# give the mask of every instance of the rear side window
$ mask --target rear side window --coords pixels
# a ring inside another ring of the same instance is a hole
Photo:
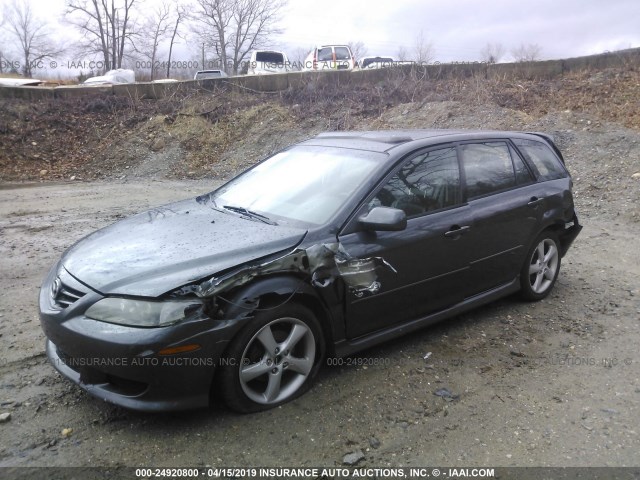
[[[514,139],[514,142],[525,158],[536,171],[538,175],[539,180],[543,181],[548,180],[552,180],[565,177],[566,173],[559,160],[548,146],[543,143],[532,140]]]
[[[514,168],[508,145],[503,142],[486,142],[488,143],[468,144],[461,145],[462,160],[466,177],[467,197],[471,199],[514,187],[516,183]]]
[[[256,52],[256,62],[262,62],[275,64],[279,64],[284,63],[283,53],[273,52]]]
[[[337,60],[349,60],[351,57],[349,49],[345,47],[335,47],[336,59]]]
[[[535,180],[529,169],[522,159],[511,146],[510,151],[512,159],[513,159],[516,176],[517,184],[522,185],[533,183]]]
[[[320,61],[332,61],[333,59],[333,53],[331,47],[327,47],[329,48],[322,48],[318,50],[317,56],[317,60]]]

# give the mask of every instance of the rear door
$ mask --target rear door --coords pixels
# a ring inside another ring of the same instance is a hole
[[[530,243],[542,220],[544,200],[531,172],[510,143],[505,140],[501,141],[471,142],[462,144],[459,147],[465,182],[465,196],[473,217],[473,230],[469,236],[473,243],[473,257],[470,264],[470,280],[472,287],[471,294],[480,293],[514,279],[518,274]]]
[[[367,199],[352,222],[339,237],[340,244],[352,256],[358,258],[383,257],[397,272],[379,266],[377,270],[380,290],[373,294],[365,293],[360,296],[351,292],[347,292],[347,338],[355,338],[364,334],[420,317],[454,304],[463,298],[468,278],[470,257],[473,247],[467,234],[472,228],[470,208],[462,203],[460,173],[456,149],[454,145],[418,152],[407,159]],[[357,227],[357,217],[377,206],[386,206],[404,210],[408,218],[406,230],[397,232],[363,231]]]

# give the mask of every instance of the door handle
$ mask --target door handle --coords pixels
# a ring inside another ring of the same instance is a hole
[[[462,226],[455,225],[451,226],[449,231],[445,232],[444,235],[446,237],[456,237],[461,235],[465,233],[470,230],[471,226]]]
[[[533,196],[527,204],[530,207],[535,207],[539,205],[540,203],[544,201],[544,198],[539,198],[535,196]]]

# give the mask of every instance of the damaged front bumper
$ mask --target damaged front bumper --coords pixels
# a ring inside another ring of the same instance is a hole
[[[84,313],[88,307],[103,297],[95,292],[88,293],[72,305],[61,310],[51,302],[50,288],[55,272],[45,282],[40,293],[40,318],[42,327],[47,338],[46,353],[54,368],[92,395],[109,402],[135,410],[150,411],[183,410],[208,406],[213,377],[218,366],[224,361],[223,354],[228,343],[245,323],[236,321],[213,320],[205,317],[165,327],[153,328],[132,327],[107,323],[86,317]],[[189,351],[181,351],[183,346],[189,346]]]
[[[119,326],[115,326],[127,340],[121,343],[100,338],[95,335],[101,328],[85,317],[77,317],[60,325],[54,325],[55,321],[43,316],[42,323],[48,338],[46,346],[47,358],[57,370],[92,395],[112,403],[136,410],[149,411],[182,410],[208,406],[213,377],[217,367],[224,362],[222,356],[228,342],[235,332],[233,321],[205,331],[184,339],[176,331],[156,332]],[[201,345],[197,350],[179,354],[165,355],[158,353],[163,349],[179,347],[187,343]]]

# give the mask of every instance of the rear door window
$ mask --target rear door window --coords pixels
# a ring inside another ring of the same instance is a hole
[[[464,144],[460,146],[466,180],[467,198],[472,199],[511,188],[517,185],[512,159],[506,142],[486,142],[480,143]]]
[[[549,147],[543,143],[534,140],[514,139],[514,142],[525,158],[536,171],[539,180],[543,181],[556,179],[565,177],[567,175],[565,170],[562,166],[560,161]]]

